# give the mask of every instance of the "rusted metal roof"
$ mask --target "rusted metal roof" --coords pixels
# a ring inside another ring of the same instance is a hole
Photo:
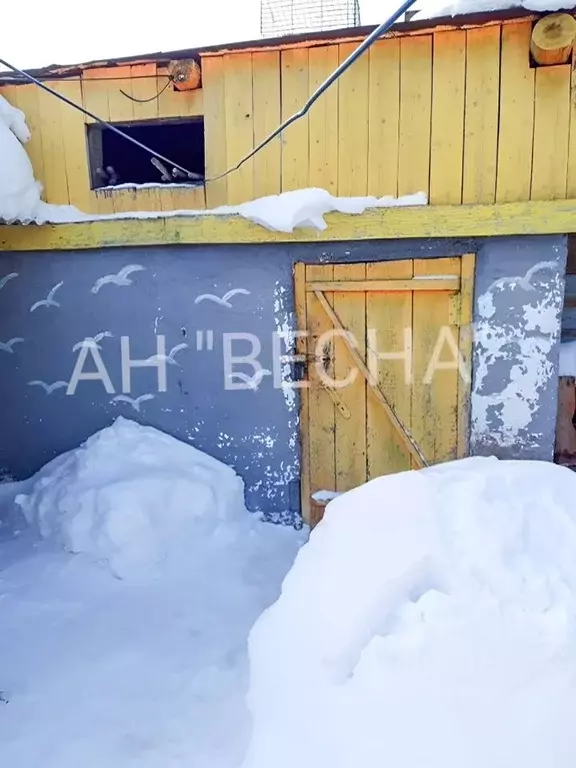
[[[318,32],[289,35],[276,38],[260,39],[164,52],[158,52],[139,55],[92,61],[70,65],[53,65],[28,71],[37,79],[57,79],[78,76],[86,69],[117,67],[154,62],[162,66],[167,65],[170,61],[182,59],[193,59],[199,62],[202,57],[240,51],[306,46],[311,47],[328,43],[338,40],[353,40],[366,38],[376,27],[376,25],[354,27]],[[423,32],[429,30],[469,28],[501,23],[522,18],[539,18],[546,14],[529,11],[523,8],[513,8],[502,11],[495,11],[418,20],[396,23],[384,37],[406,36]],[[0,72],[0,84],[19,82],[22,78],[7,72]]]

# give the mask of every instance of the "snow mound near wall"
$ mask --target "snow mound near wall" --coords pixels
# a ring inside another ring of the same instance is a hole
[[[0,219],[10,222],[22,219],[30,220],[40,201],[41,186],[35,179],[31,164],[27,154],[22,144],[30,139],[30,133],[26,124],[24,113],[10,105],[4,98],[0,95]]]
[[[119,417],[114,424],[91,437],[79,448],[56,459],[37,474],[28,493],[17,495],[16,500],[31,525],[37,527],[42,537],[56,541],[71,553],[85,553],[98,560],[106,561],[117,577],[148,576],[162,566],[180,566],[193,556],[199,539],[226,535],[227,523],[244,513],[243,482],[232,469],[202,452],[159,431]]]
[[[570,768],[576,763],[576,742],[572,736],[576,694],[576,475],[558,466],[535,462],[508,462],[476,458],[419,471],[379,478],[330,502],[323,522],[315,529],[284,582],[281,598],[257,622],[250,639],[251,679],[249,701],[254,721],[253,741],[244,768],[382,767],[407,768],[504,768],[508,766]]]
[[[35,179],[31,162],[23,146],[31,137],[24,113],[10,104],[4,97],[0,95],[0,222],[14,222],[43,224],[47,222],[67,222],[81,220],[82,214],[73,206],[48,204],[41,200],[42,185]]]

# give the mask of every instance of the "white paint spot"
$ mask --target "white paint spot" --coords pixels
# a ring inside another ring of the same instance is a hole
[[[536,264],[523,276],[500,278],[478,300],[480,319],[475,329],[476,358],[477,364],[472,400],[472,442],[486,440],[508,448],[521,440],[525,447],[537,447],[541,433],[526,433],[540,404],[540,393],[554,375],[554,366],[548,357],[559,337],[562,300],[562,286],[557,263],[548,261]],[[507,304],[506,295],[519,290],[525,291],[527,301],[519,311],[513,309],[518,299],[509,295],[510,315],[495,317],[496,308],[493,300],[496,293],[503,308]],[[496,391],[489,383],[490,375],[501,378],[502,374],[498,367],[504,362],[511,362],[507,383],[495,382],[502,387]],[[552,270],[552,275],[539,274]]]

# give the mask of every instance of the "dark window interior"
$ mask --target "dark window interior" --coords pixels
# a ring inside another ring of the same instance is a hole
[[[92,186],[96,188],[130,183],[137,184],[155,183],[160,184],[202,184],[205,171],[204,148],[204,124],[202,119],[181,121],[150,121],[128,124],[115,124],[118,128],[128,135],[191,172],[195,176],[189,177],[163,161],[153,161],[149,153],[111,130],[99,125],[88,125],[88,140]]]

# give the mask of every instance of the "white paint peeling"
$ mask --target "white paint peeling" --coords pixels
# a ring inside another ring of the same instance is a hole
[[[472,399],[472,442],[487,441],[506,447],[521,444],[526,447],[536,447],[542,433],[530,432],[529,427],[539,406],[541,391],[555,374],[550,354],[559,337],[562,300],[562,283],[556,261],[543,261],[535,265],[523,276],[506,277],[496,280],[478,300],[479,321],[476,326],[474,339],[475,343],[476,372]],[[526,302],[518,308],[518,297],[514,294],[522,290],[526,295]],[[500,307],[496,316],[496,302]]]
[[[287,291],[286,287],[277,280],[274,292],[274,319],[276,332],[284,344],[283,354],[287,356],[294,354],[295,334],[294,336],[295,320],[293,312],[288,309],[286,305]],[[290,360],[282,362],[280,366],[283,396],[289,411],[294,411],[297,406],[297,398],[295,389],[292,385],[292,372]]]

